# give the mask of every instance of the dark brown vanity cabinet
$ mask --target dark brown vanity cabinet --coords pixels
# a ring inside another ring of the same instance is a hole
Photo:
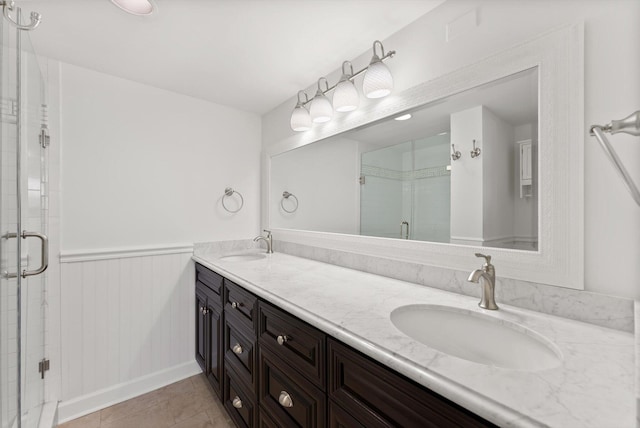
[[[221,397],[221,385],[223,373],[222,337],[223,316],[222,305],[223,277],[199,265],[196,266],[196,359],[216,393]]]
[[[332,338],[314,327],[273,305],[258,298],[246,289],[196,264],[196,303],[198,311],[196,322],[196,358],[214,386],[219,391],[226,410],[236,425],[241,428],[324,427],[336,428],[417,427],[495,427],[491,423]]]

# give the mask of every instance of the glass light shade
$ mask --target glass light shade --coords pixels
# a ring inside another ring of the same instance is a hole
[[[311,102],[310,108],[310,112],[311,118],[314,123],[322,123],[330,121],[333,115],[333,108],[331,103],[327,97],[322,93],[319,89],[315,96]]]
[[[136,15],[149,15],[153,12],[154,8],[152,3],[148,0],[111,0],[111,2],[123,10],[129,13]]]
[[[355,110],[358,106],[359,102],[359,96],[356,88],[352,81],[344,78],[336,86],[333,96],[333,108],[338,112],[347,112]]]
[[[363,93],[368,98],[381,98],[388,95],[393,88],[393,79],[389,68],[376,56],[374,56],[365,74],[363,82]]]
[[[290,125],[292,130],[298,132],[307,131],[311,129],[312,123],[309,113],[306,108],[302,104],[298,104],[294,109],[291,116]]]

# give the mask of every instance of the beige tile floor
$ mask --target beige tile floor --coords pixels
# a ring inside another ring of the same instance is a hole
[[[167,427],[176,428],[230,428],[234,426],[219,400],[209,385],[204,375],[197,375],[140,396],[63,424],[59,425],[60,428],[163,428]]]

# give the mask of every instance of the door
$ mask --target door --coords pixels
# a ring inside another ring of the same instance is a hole
[[[20,121],[20,137],[18,142],[21,146],[21,226],[19,230],[28,232],[27,238],[21,238],[22,261],[20,272],[27,270],[33,274],[21,279],[21,349],[22,389],[21,393],[22,427],[37,428],[44,398],[45,326],[47,272],[37,273],[47,267],[48,251],[48,205],[49,201],[48,188],[48,166],[47,115],[46,94],[42,69],[30,41],[30,33],[26,31],[18,31],[21,46],[20,55],[21,70],[19,84],[21,110]]]
[[[46,303],[45,297],[46,275],[28,275],[43,270],[48,248],[44,239],[47,230],[48,190],[48,152],[40,142],[41,129],[46,122],[45,86],[42,72],[26,31],[21,31],[4,19],[0,19],[1,50],[0,55],[0,235],[0,427],[37,428],[44,398],[44,383],[39,370],[45,354],[45,342],[44,338]]]

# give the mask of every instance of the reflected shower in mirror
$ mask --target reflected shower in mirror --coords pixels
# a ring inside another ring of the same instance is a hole
[[[538,247],[538,188],[537,184],[538,70],[533,68],[381,120],[371,124],[271,157],[270,223],[276,228],[339,233],[456,244],[506,248],[535,251]],[[282,189],[287,189],[306,202],[291,214],[281,208]]]

